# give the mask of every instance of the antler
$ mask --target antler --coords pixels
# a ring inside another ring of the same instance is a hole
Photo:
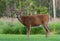
[[[22,22],[21,17],[21,15],[25,9],[23,8],[20,9],[22,10],[19,10],[16,14],[19,21]]]
[[[24,8],[24,7],[20,9],[16,14],[18,15],[22,14],[25,9]]]

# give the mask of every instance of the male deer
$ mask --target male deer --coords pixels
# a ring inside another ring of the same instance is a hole
[[[18,19],[22,24],[26,26],[27,32],[28,37],[29,37],[30,31],[30,27],[33,26],[43,25],[45,30],[46,30],[46,38],[47,36],[50,31],[48,27],[49,17],[49,15],[45,14],[41,14],[28,16],[21,16],[21,12],[16,14]]]

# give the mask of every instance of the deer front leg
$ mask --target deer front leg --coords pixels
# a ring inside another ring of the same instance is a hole
[[[44,27],[46,31],[46,37],[47,37],[50,31],[47,24],[45,24]]]
[[[30,27],[27,27],[27,35],[29,38],[30,32]]]

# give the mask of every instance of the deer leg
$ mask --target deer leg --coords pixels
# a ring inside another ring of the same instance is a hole
[[[30,27],[27,27],[27,35],[29,38],[30,32]]]
[[[44,27],[46,31],[46,37],[47,37],[50,31],[49,30],[48,25],[44,25]]]

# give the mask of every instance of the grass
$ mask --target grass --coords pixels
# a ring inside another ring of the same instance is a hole
[[[30,35],[29,39],[26,35],[18,35],[6,34],[0,34],[0,41],[60,41],[60,35],[51,35],[47,38],[43,35]]]
[[[30,37],[29,38],[26,35],[20,35],[18,34],[18,35],[17,34],[5,34],[1,32],[6,31],[6,29],[8,29],[7,31],[9,30],[9,28],[11,28],[11,30],[16,31],[16,28],[17,30],[19,29],[20,30],[20,32],[24,32],[21,30],[22,28],[21,27],[25,27],[19,21],[11,21],[11,20],[0,19],[0,33],[2,33],[2,34],[0,34],[0,41],[60,41],[60,35],[51,35],[47,38],[45,37],[45,35],[30,35]],[[60,23],[56,23],[57,25],[54,25],[55,23],[53,25],[51,24],[52,26],[50,26],[51,28],[53,27],[52,31],[56,27],[59,28],[60,31]],[[5,21],[4,21],[5,20]],[[59,24],[59,25],[58,24]],[[18,28],[18,29],[17,28]],[[9,31],[10,32],[10,31]],[[12,31],[11,31],[12,32]],[[36,32],[35,33],[36,33]]]

